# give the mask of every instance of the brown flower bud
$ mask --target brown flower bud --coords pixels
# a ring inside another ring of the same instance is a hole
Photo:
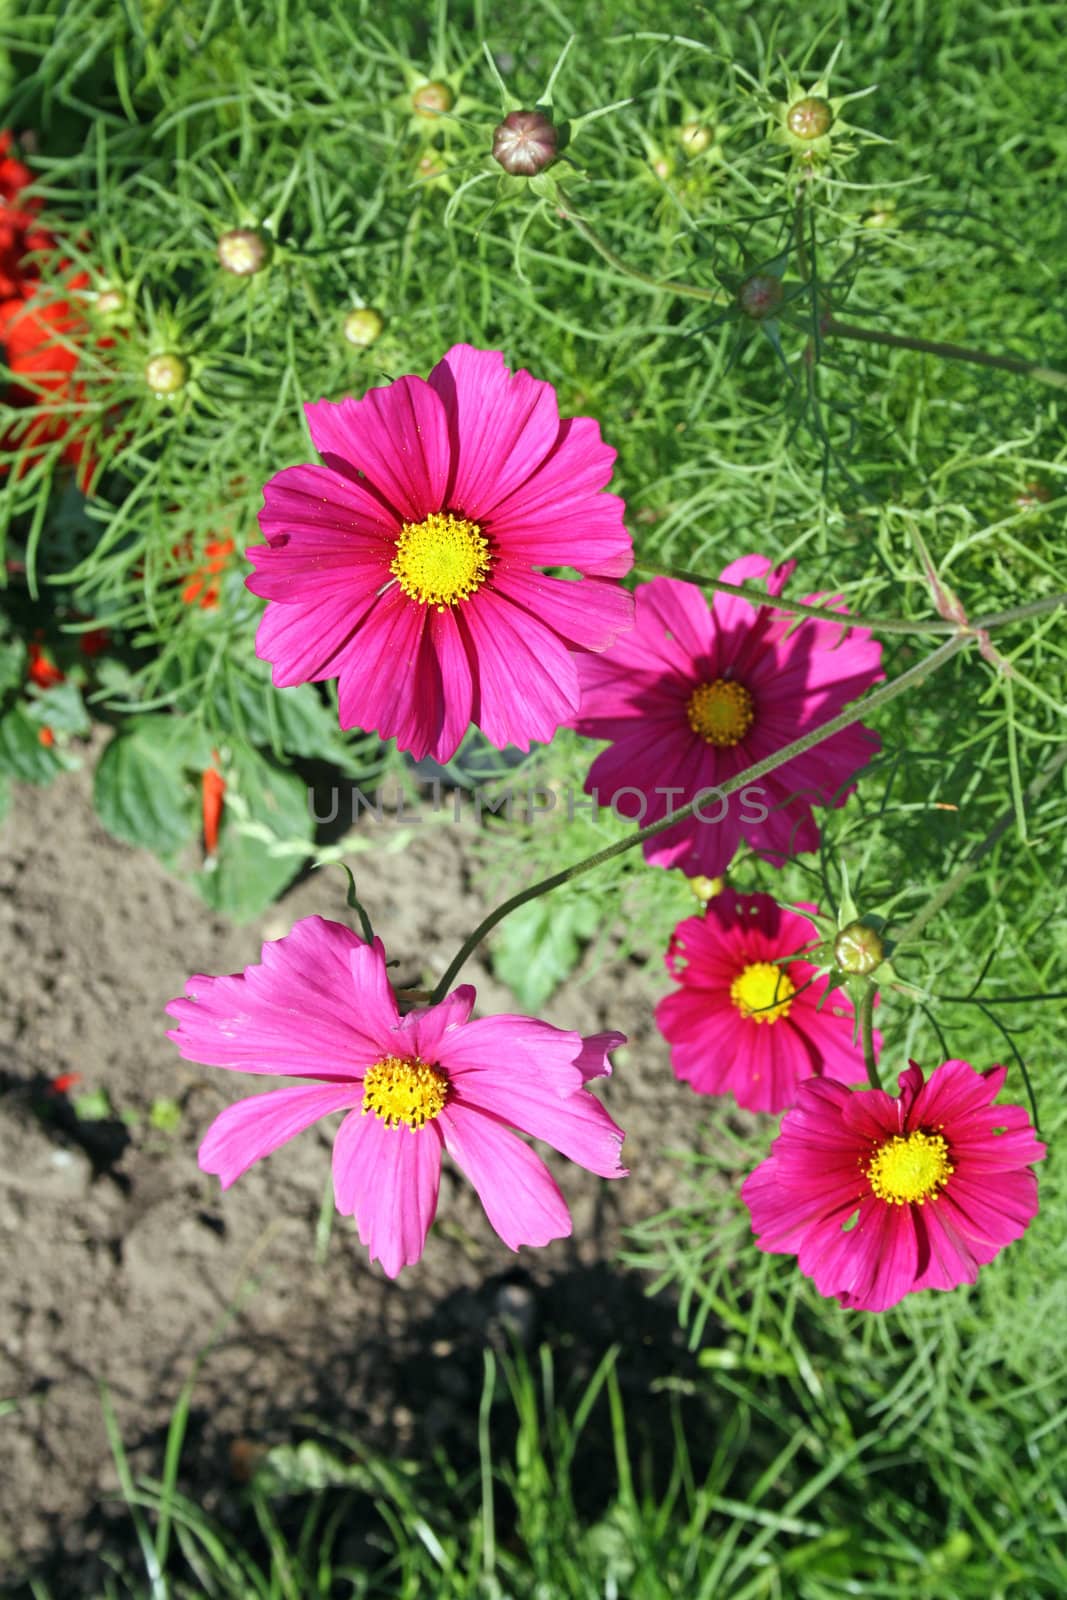
[[[878,931],[858,920],[850,923],[837,934],[833,948],[834,962],[840,971],[859,976],[867,976],[881,964],[885,954],[883,942]]]
[[[448,84],[440,81],[429,81],[415,89],[411,97],[411,103],[415,114],[423,118],[432,119],[448,113],[452,109],[454,102],[454,95]]]
[[[532,176],[548,167],[556,159],[558,136],[556,128],[542,113],[530,109],[510,112],[494,131],[492,154],[499,164],[511,175]]]
[[[738,289],[737,302],[743,314],[754,320],[763,320],[773,315],[783,300],[783,290],[781,280],[772,274],[758,273],[746,279]]]
[[[794,136],[804,141],[812,141],[828,133],[833,121],[833,110],[829,103],[820,97],[808,96],[797,101],[789,108],[786,118],[787,127]]]
[[[267,243],[257,230],[240,228],[227,231],[220,236],[217,245],[218,260],[223,269],[236,276],[250,276],[258,272],[266,264],[269,252]]]

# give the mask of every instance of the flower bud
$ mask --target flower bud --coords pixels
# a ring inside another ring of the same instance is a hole
[[[678,136],[680,142],[686,155],[690,157],[698,156],[708,149],[712,141],[711,131],[705,126],[698,122],[688,122],[679,129]]]
[[[454,95],[448,84],[440,81],[429,81],[415,89],[411,97],[411,103],[415,114],[423,118],[432,119],[448,113],[452,109],[454,102]]]
[[[250,276],[258,272],[267,262],[269,250],[267,242],[257,230],[240,228],[227,231],[220,236],[217,245],[218,260],[223,269],[236,276]]]
[[[352,310],[346,317],[343,326],[343,333],[346,340],[355,347],[362,349],[368,348],[374,344],[380,336],[384,328],[384,318],[378,311],[370,307],[363,307]]]
[[[145,380],[150,390],[158,396],[169,396],[181,390],[186,384],[188,377],[188,366],[181,355],[172,352],[156,355],[149,360],[144,371]]]
[[[556,159],[558,138],[556,127],[541,113],[530,109],[510,112],[494,131],[492,153],[497,162],[511,175],[532,176],[548,167]]]
[[[1049,503],[1052,498],[1052,493],[1048,486],[1036,480],[1026,484],[1022,490],[1016,495],[1014,503],[1019,510],[1031,510],[1040,505]]]
[[[122,290],[115,287],[108,286],[101,289],[96,297],[95,308],[98,314],[105,316],[113,316],[118,314],[126,308],[126,298]]]
[[[758,273],[746,279],[741,285],[737,294],[737,301],[742,313],[754,320],[763,320],[773,315],[783,300],[783,290],[781,280],[772,274]]]
[[[697,875],[688,879],[689,888],[696,899],[704,905],[722,893],[725,886],[725,880],[722,876],[713,878],[702,875]]]
[[[866,976],[875,970],[883,961],[885,954],[883,942],[877,930],[858,920],[850,923],[838,933],[833,946],[834,962],[840,971],[857,976]]]
[[[789,130],[796,138],[810,142],[828,133],[833,121],[833,110],[829,103],[820,97],[808,96],[797,101],[789,108],[786,118],[786,124]]]

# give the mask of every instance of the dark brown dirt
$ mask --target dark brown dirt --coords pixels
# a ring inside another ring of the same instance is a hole
[[[106,1385],[136,1471],[159,1472],[160,1442],[177,1395],[212,1338],[196,1384],[191,1444],[221,1476],[232,1440],[282,1437],[294,1413],[326,1407],[356,1433],[402,1445],[431,1442],[476,1405],[470,1362],[449,1364],[454,1347],[480,1348],[513,1299],[527,1333],[580,1312],[604,1342],[641,1326],[640,1287],[624,1287],[608,1268],[624,1226],[666,1206],[672,1198],[672,1168],[658,1152],[694,1144],[693,1101],[676,1089],[650,1014],[654,982],[629,963],[568,984],[544,1010],[550,1021],[587,1032],[620,1027],[632,1041],[600,1094],[626,1131],[631,1178],[612,1184],[552,1159],[575,1220],[573,1237],[542,1251],[509,1252],[492,1233],[471,1190],[446,1168],[438,1217],[422,1262],[391,1283],[368,1261],[348,1218],[317,1239],[332,1127],[307,1133],[252,1170],[226,1195],[196,1168],[196,1145],[216,1111],[255,1083],[182,1062],[165,1036],[164,1004],[194,971],[230,972],[257,958],[260,944],[311,911],[348,921],[341,872],[312,873],[254,926],[237,930],[214,917],[151,857],[122,847],[103,832],[91,812],[89,766],[44,790],[22,789],[0,834],[0,1239],[3,1312],[0,1327],[0,1569],[15,1575],[39,1557],[73,1566],[103,1537],[95,1505],[118,1487],[103,1421],[100,1384]],[[439,972],[483,907],[465,869],[464,828],[421,827],[401,853],[377,848],[357,860],[360,890],[405,982]],[[82,1075],[76,1093],[106,1090],[114,1116],[80,1124],[48,1081],[70,1071]],[[478,985],[480,1013],[516,1008],[508,993],[474,960],[463,976]],[[162,1096],[181,1106],[176,1130],[153,1128],[148,1113]]]

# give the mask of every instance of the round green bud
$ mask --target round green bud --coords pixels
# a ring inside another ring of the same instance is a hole
[[[783,297],[783,287],[780,279],[772,274],[758,273],[746,279],[741,285],[737,294],[737,303],[743,314],[754,320],[763,320],[773,315],[781,304]]]
[[[454,105],[454,95],[448,84],[440,81],[429,81],[416,88],[412,93],[411,102],[415,114],[426,119],[433,119],[448,113]]]
[[[236,276],[250,276],[261,270],[268,260],[269,250],[267,242],[257,230],[241,228],[230,230],[221,235],[217,244],[218,261],[224,270]]]
[[[177,353],[169,352],[154,356],[147,363],[144,372],[145,381],[152,392],[159,396],[168,396],[178,392],[185,386],[188,378],[188,367],[183,357]]]
[[[509,174],[529,177],[541,172],[556,159],[558,136],[555,126],[542,113],[532,110],[519,110],[509,113],[494,131],[492,156]]]
[[[859,921],[852,921],[836,935],[833,947],[834,962],[840,971],[853,975],[866,976],[875,970],[883,961],[885,954],[883,942],[877,930]]]
[[[343,333],[346,340],[355,347],[362,349],[369,348],[377,341],[384,329],[384,318],[378,311],[370,307],[362,307],[353,310],[346,316],[343,326]]]
[[[710,147],[712,140],[712,133],[706,126],[698,122],[693,121],[685,124],[678,130],[678,139],[686,155],[692,157],[700,155]]]
[[[105,286],[96,295],[95,308],[98,314],[105,316],[113,316],[118,314],[126,308],[126,297],[122,290],[116,287]]]
[[[828,133],[833,121],[833,110],[829,103],[820,97],[809,96],[796,101],[787,111],[786,124],[790,132],[800,140],[811,141],[821,137]]]

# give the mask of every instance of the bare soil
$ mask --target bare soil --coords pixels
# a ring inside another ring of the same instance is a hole
[[[630,962],[575,976],[544,1010],[550,1021],[588,1033],[610,1026],[628,1033],[631,1045],[600,1094],[627,1133],[628,1180],[609,1184],[550,1156],[574,1217],[573,1238],[515,1256],[493,1235],[473,1193],[446,1164],[439,1213],[422,1262],[391,1283],[368,1261],[348,1218],[321,1229],[332,1127],[310,1131],[252,1170],[226,1195],[196,1167],[196,1145],[214,1114],[255,1082],[182,1062],[165,1036],[164,1006],[192,972],[233,972],[258,957],[260,945],[312,911],[349,921],[340,871],[310,873],[255,925],[237,929],[216,918],[153,859],[106,836],[92,814],[90,764],[43,789],[22,789],[0,833],[0,1253],[3,1268],[0,1343],[0,1571],[16,1581],[36,1566],[65,1594],[92,1592],[93,1555],[121,1514],[100,1396],[105,1384],[136,1472],[158,1473],[167,1418],[201,1351],[213,1341],[197,1377],[189,1451],[195,1495],[234,1469],[235,1453],[288,1434],[298,1413],[326,1414],[359,1436],[399,1449],[424,1450],[472,1422],[483,1347],[509,1318],[529,1340],[578,1329],[592,1359],[615,1338],[624,1338],[635,1383],[642,1345],[657,1344],[656,1371],[685,1360],[669,1307],[642,1301],[643,1285],[610,1268],[624,1227],[671,1203],[676,1171],[660,1152],[694,1145],[693,1098],[675,1084],[650,1012],[657,981]],[[360,890],[405,982],[440,972],[483,908],[467,873],[464,829],[440,825],[418,829],[402,853],[378,849],[358,859]],[[72,1095],[105,1090],[114,1114],[90,1123],[78,1118],[50,1081],[67,1072],[82,1077]],[[463,975],[479,989],[478,1013],[517,1009],[514,1000],[476,959]],[[175,1129],[153,1127],[149,1112],[162,1096],[181,1107]]]

